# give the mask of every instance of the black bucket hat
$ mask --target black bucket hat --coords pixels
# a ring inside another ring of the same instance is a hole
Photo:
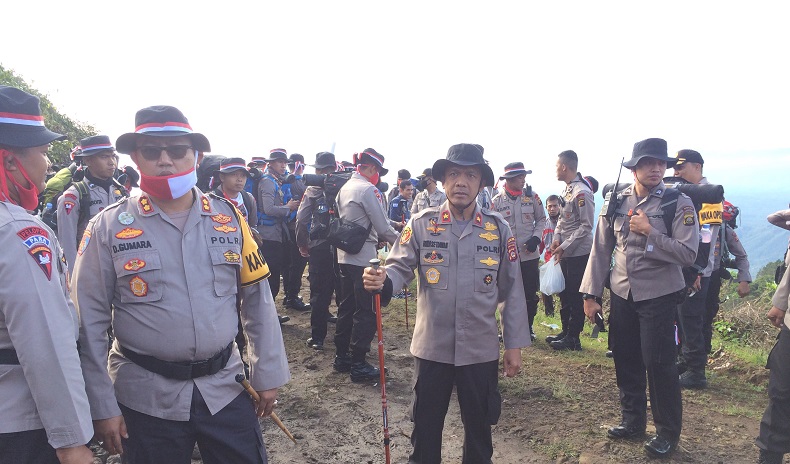
[[[381,177],[385,176],[388,172],[388,169],[384,168],[384,156],[378,153],[375,149],[371,148],[366,148],[363,152],[354,155],[354,165],[365,164],[370,164],[378,167],[379,172]]]
[[[46,128],[40,108],[39,98],[14,87],[0,85],[0,145],[18,148],[27,148],[45,145],[55,141],[65,140],[67,136],[53,132]]]
[[[276,148],[271,150],[270,151],[270,157],[264,161],[268,163],[277,160],[283,160],[288,162],[288,158],[286,150],[281,148]]]
[[[515,177],[523,174],[524,175],[530,174],[533,172],[530,170],[526,170],[524,164],[521,162],[514,162],[506,165],[504,174],[498,178],[502,180]]]
[[[329,152],[320,152],[316,154],[316,159],[315,164],[311,165],[313,167],[317,169],[321,169],[329,167],[337,168],[337,164],[336,159],[334,154]]]
[[[434,179],[443,182],[446,168],[453,164],[461,166],[480,166],[483,174],[483,186],[494,186],[494,175],[492,170],[483,157],[483,151],[481,145],[461,143],[450,147],[445,159],[437,160],[433,165],[432,170]]]
[[[245,164],[245,160],[240,157],[233,157],[229,158],[225,158],[221,160],[220,164],[219,173],[228,173],[233,172],[239,170],[243,170],[248,177],[250,177],[250,174]]]
[[[667,162],[667,167],[670,168],[674,166],[677,160],[668,156],[667,143],[665,140],[658,138],[649,138],[634,144],[631,159],[622,163],[622,166],[632,170],[643,157],[648,157]]]
[[[137,111],[135,118],[135,132],[121,135],[116,141],[117,152],[131,154],[136,148],[137,139],[142,136],[167,137],[185,136],[189,138],[195,150],[201,152],[210,152],[211,148],[208,140],[204,135],[193,132],[186,117],[177,108],[170,106],[152,106]]]
[[[87,157],[103,151],[109,150],[114,151],[114,147],[112,145],[108,136],[104,135],[98,135],[81,139],[74,156],[77,157]]]

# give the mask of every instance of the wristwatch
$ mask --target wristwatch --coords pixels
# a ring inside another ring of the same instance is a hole
[[[593,299],[597,298],[594,295],[586,293],[584,293],[583,292],[582,297],[583,300]]]

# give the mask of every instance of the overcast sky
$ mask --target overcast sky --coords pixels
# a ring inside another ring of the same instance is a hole
[[[634,142],[649,137],[666,138],[672,153],[683,148],[696,148],[706,159],[705,174],[716,183],[770,181],[786,206],[790,193],[785,174],[790,163],[790,109],[787,2],[517,2],[411,1],[389,2],[185,2],[161,1],[6,2],[3,7],[3,35],[0,62],[50,97],[61,111],[115,138],[134,129],[134,113],[142,107],[159,104],[177,105],[188,117],[194,130],[207,135],[215,153],[249,158],[279,146],[302,154],[312,163],[315,153],[333,147],[340,159],[351,159],[351,154],[372,146],[385,156],[389,169],[409,168],[414,176],[444,155],[450,145],[461,142],[480,143],[497,175],[509,161],[522,161],[535,172],[528,179],[544,197],[561,189],[553,175],[557,153],[572,148],[580,155],[580,170],[612,183],[621,157],[629,157]]]

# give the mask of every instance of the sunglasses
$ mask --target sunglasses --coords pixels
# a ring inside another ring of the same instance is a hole
[[[137,148],[137,151],[141,154],[143,158],[149,161],[155,161],[159,159],[162,151],[165,151],[171,159],[175,160],[184,158],[188,154],[190,150],[195,149],[191,146],[187,145],[171,145],[169,146],[142,146]]]

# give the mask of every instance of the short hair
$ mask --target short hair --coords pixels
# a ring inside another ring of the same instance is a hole
[[[546,202],[548,203],[550,201],[557,201],[559,204],[560,200],[559,196],[555,195],[551,195],[546,198]]]
[[[567,166],[570,170],[576,171],[578,167],[578,155],[572,150],[568,150],[561,152],[558,156],[561,162]]]
[[[400,189],[404,189],[411,185],[413,185],[409,179],[405,179],[400,182],[399,187]]]
[[[400,179],[408,179],[412,176],[411,175],[409,171],[405,169],[402,169],[398,171],[397,176]]]

